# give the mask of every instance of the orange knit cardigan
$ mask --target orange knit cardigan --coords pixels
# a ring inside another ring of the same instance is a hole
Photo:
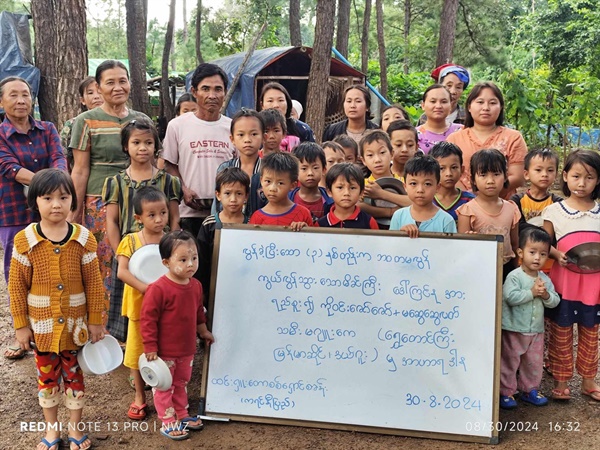
[[[10,307],[15,329],[30,326],[33,332],[35,343],[39,351],[57,353],[64,350],[75,350],[86,343],[89,335],[87,324],[101,325],[102,317],[105,294],[96,253],[97,243],[93,235],[85,228],[75,223],[72,235],[64,245],[57,245],[41,237],[36,230],[35,224],[31,224],[15,236],[9,278]]]

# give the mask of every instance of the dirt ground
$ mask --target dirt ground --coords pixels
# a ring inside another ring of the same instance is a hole
[[[102,449],[244,449],[253,450],[280,449],[284,450],[305,449],[345,450],[352,449],[415,449],[444,450],[493,448],[488,445],[329,430],[238,422],[208,422],[202,432],[193,432],[189,440],[177,442],[169,441],[157,432],[160,426],[149,394],[150,415],[144,423],[128,421],[126,410],[133,399],[133,393],[127,381],[128,370],[122,367],[110,374],[86,377],[87,405],[84,411],[85,431],[89,434],[95,448]],[[516,411],[500,411],[500,426],[510,429],[501,432],[498,447],[505,449],[547,449],[551,448],[592,449],[599,448],[600,416],[600,404],[590,402],[579,394],[580,380],[576,379],[571,385],[574,396],[569,403],[550,402],[548,406],[540,408],[520,404]],[[36,397],[36,376],[33,355],[29,355],[20,361],[9,361],[0,356],[0,440],[3,449],[34,449],[43,435],[41,431],[30,431],[28,422],[42,422],[43,416]],[[3,352],[14,336],[6,300],[6,290],[3,280],[0,284],[0,348]],[[189,394],[191,412],[197,410],[200,393],[201,365],[201,353],[196,358]],[[548,393],[551,389],[551,379],[545,375],[541,392]],[[565,424],[560,431],[551,429],[551,423]],[[66,431],[63,431],[63,448],[69,448],[66,444]],[[67,423],[66,414],[61,410],[61,422]],[[527,426],[530,431],[519,431]]]

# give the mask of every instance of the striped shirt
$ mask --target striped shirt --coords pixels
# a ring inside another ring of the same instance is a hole
[[[132,120],[139,117],[145,117],[150,120],[145,114],[131,110],[125,118],[119,118],[108,114],[99,107],[82,113],[75,118],[71,132],[71,139],[69,147],[75,151],[81,151],[90,152],[90,171],[85,195],[101,196],[105,179],[113,176],[128,166],[128,156],[123,150],[121,143],[121,130]]]
[[[437,194],[434,196],[433,203],[445,212],[451,215],[456,222],[458,219],[456,211],[460,206],[470,201],[475,198],[475,195],[470,192],[461,190],[459,188],[455,188],[458,189],[458,194],[453,203],[446,208],[445,206],[440,203],[437,197]]]
[[[138,190],[145,186],[153,186],[165,193],[168,201],[175,201],[180,204],[182,197],[182,192],[181,183],[178,177],[172,176],[163,170],[159,170],[151,179],[137,182],[131,179],[124,169],[113,177],[106,178],[102,194],[102,198],[105,204],[118,204],[119,208],[119,225],[121,236],[139,231],[140,230],[139,223],[134,219],[133,202],[133,197]]]

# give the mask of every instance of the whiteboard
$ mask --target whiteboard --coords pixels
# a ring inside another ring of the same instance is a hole
[[[216,235],[211,303],[212,331],[216,340],[205,364],[203,388],[206,415],[247,416],[252,420],[275,419],[312,423],[352,426],[391,430],[418,431],[426,436],[463,440],[483,438],[482,442],[495,442],[497,434],[490,425],[497,420],[499,345],[501,243],[493,236],[428,235],[413,240],[397,232],[352,230],[337,231],[313,229],[295,233],[281,228],[227,226]],[[428,436],[435,432],[445,436]]]

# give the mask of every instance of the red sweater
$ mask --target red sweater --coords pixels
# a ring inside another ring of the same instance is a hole
[[[196,351],[196,326],[206,322],[202,299],[202,285],[193,277],[188,284],[182,285],[174,282],[165,275],[155,282],[149,285],[143,299],[140,323],[144,349],[144,353],[157,352],[160,357],[168,357],[173,358],[193,355]]]

